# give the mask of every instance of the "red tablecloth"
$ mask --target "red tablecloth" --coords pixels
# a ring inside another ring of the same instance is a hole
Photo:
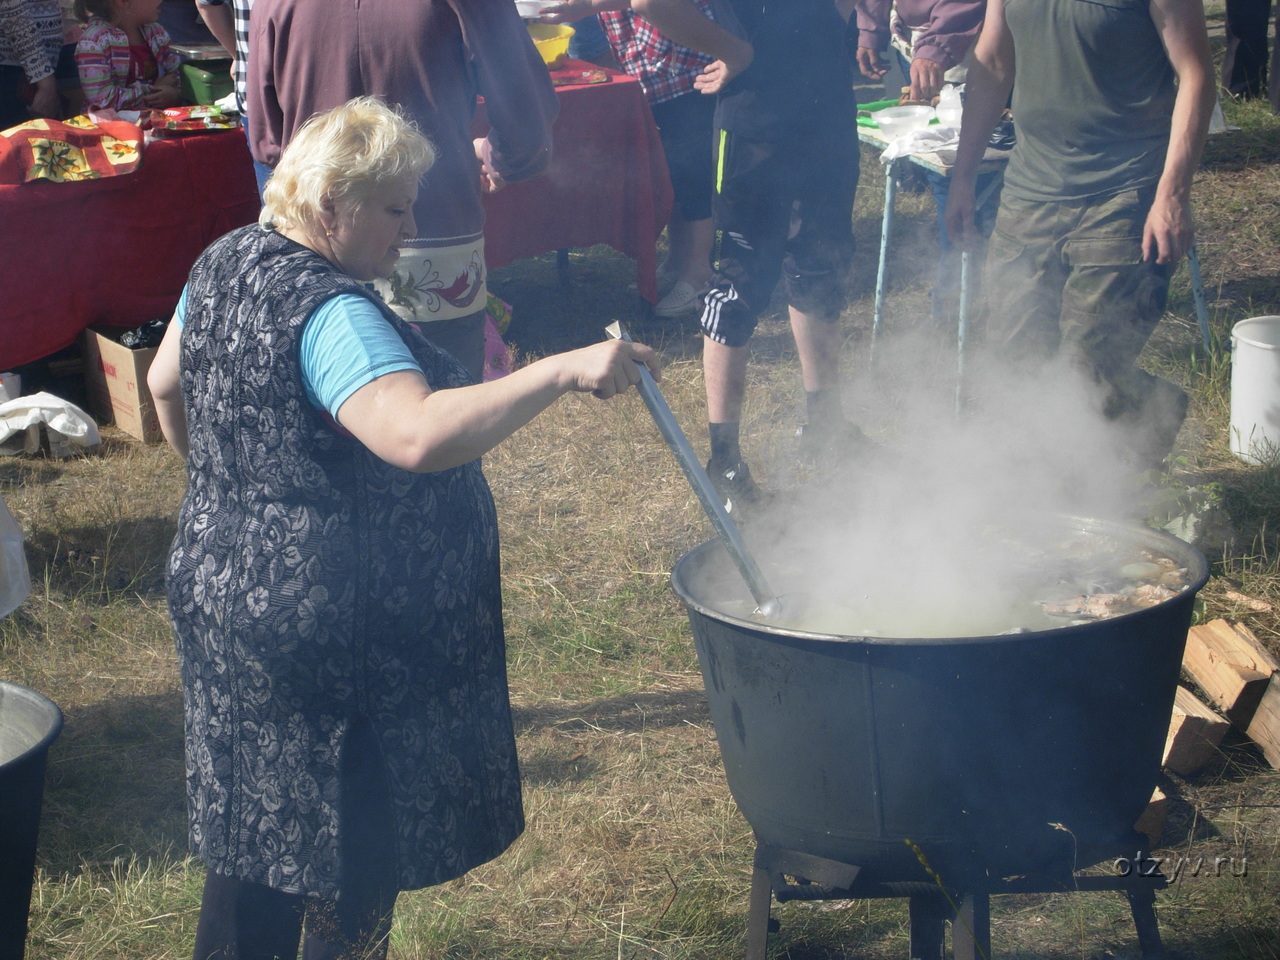
[[[44,357],[74,342],[87,325],[100,324],[130,327],[171,315],[195,259],[211,241],[231,229],[256,220],[259,207],[250,158],[243,132],[239,130],[160,140],[146,146],[141,167],[132,174],[98,180],[64,183],[34,182],[0,188],[0,371]]]
[[[554,129],[553,156],[549,171],[537,179],[512,184],[485,198],[486,218],[485,234],[486,260],[490,269],[504,266],[516,259],[560,249],[605,243],[636,261],[638,291],[651,302],[657,301],[655,242],[665,225],[673,202],[670,183],[659,136],[639,83],[622,72],[607,71],[610,82],[557,87],[561,110]],[[481,137],[489,128],[482,103],[473,125],[473,134]],[[596,69],[591,64],[566,61],[564,71]]]
[[[85,327],[96,324],[130,327],[171,315],[196,256],[219,235],[257,218],[259,206],[249,153],[241,131],[160,140],[146,146],[142,166],[135,173],[94,181],[0,186],[0,372],[46,356],[74,342]],[[611,82],[558,87],[562,110],[554,131],[553,162],[543,178],[511,185],[486,199],[486,255],[491,268],[552,250],[605,243],[636,260],[639,293],[656,300],[654,244],[670,211],[671,191],[660,141],[639,84],[624,74],[610,72]],[[488,130],[482,104],[476,118],[476,136]]]

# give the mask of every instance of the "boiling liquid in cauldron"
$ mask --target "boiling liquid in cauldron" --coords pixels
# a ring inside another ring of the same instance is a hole
[[[736,597],[709,601],[710,605],[732,617],[757,620],[776,628],[838,636],[912,638],[961,638],[1041,631],[1118,616],[1149,607],[1176,596],[1190,586],[1187,569],[1145,547],[1094,533],[1081,533],[1055,543],[1052,550],[1032,546],[1023,539],[995,537],[974,549],[970,562],[918,563],[916,577],[904,572],[905,563],[888,558],[868,564],[783,549],[775,566],[764,571],[770,585],[779,595],[782,610],[777,617],[761,618],[749,598]],[[705,596],[724,596],[727,580]],[[828,575],[844,568],[848,575]]]

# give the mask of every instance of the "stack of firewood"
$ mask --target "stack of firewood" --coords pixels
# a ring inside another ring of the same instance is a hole
[[[1183,661],[1183,670],[1211,702],[1207,704],[1187,687],[1179,684],[1165,746],[1163,764],[1165,769],[1185,777],[1193,775],[1213,758],[1226,732],[1234,725],[1259,746],[1270,765],[1280,770],[1280,666],[1245,625],[1220,619],[1189,629]],[[1148,807],[1134,828],[1147,836],[1152,847],[1156,847],[1164,828],[1167,811],[1167,797],[1157,787]]]
[[[1178,688],[1163,763],[1168,770],[1188,777],[1210,760],[1229,727],[1235,727],[1256,743],[1272,766],[1280,770],[1280,665],[1245,625],[1220,619],[1189,629],[1182,667],[1210,701],[1207,705],[1185,687]]]

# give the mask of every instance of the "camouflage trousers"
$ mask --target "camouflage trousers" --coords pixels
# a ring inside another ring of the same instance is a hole
[[[1131,367],[1164,312],[1171,268],[1142,260],[1142,235],[1155,188],[1140,191],[1130,191],[1093,203],[1049,203],[1003,198],[988,248],[987,268],[988,340],[1016,356],[1034,359],[1066,353],[1113,382]]]
[[[988,247],[985,285],[988,342],[1009,362],[1026,364],[1061,357],[1104,386],[1104,410],[1110,418],[1153,422],[1152,457],[1158,460],[1170,448],[1185,413],[1186,397],[1178,388],[1137,368],[1134,363],[1164,313],[1173,265],[1142,260],[1142,233],[1154,195],[1154,186],[1093,201],[1051,203],[1003,197]]]

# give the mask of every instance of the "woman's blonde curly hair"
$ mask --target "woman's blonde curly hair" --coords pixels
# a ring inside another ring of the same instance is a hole
[[[329,111],[313,116],[301,127],[284,150],[264,190],[259,225],[277,230],[297,228],[310,232],[320,228],[320,214],[325,201],[337,202],[347,201],[359,207],[369,199],[381,184],[396,180],[421,177],[434,163],[437,151],[398,107],[389,106],[377,97],[359,97]]]

